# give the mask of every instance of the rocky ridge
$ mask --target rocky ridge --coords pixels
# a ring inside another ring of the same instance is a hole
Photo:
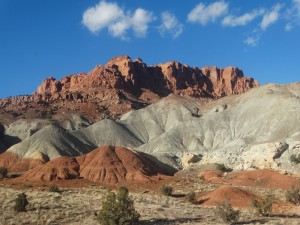
[[[205,102],[209,99],[215,99],[234,94],[241,94],[254,87],[258,86],[258,82],[252,78],[245,77],[242,71],[235,67],[230,67],[223,69],[215,67],[207,67],[201,68],[193,67],[173,61],[155,66],[148,66],[140,59],[133,60],[128,56],[120,56],[112,59],[104,66],[97,66],[87,74],[81,73],[64,77],[60,80],[51,77],[44,80],[33,95],[12,97],[0,100],[1,123],[8,124],[17,118],[46,118],[61,121],[76,113],[84,116],[90,121],[94,122],[104,118],[118,118],[123,114],[134,109],[142,108],[172,93],[179,95],[197,98],[205,98]]]

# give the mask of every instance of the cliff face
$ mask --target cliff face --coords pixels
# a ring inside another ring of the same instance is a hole
[[[118,118],[120,115],[133,109],[138,109],[148,105],[172,93],[179,95],[197,98],[216,99],[224,96],[243,93],[254,87],[258,86],[258,82],[252,78],[245,77],[242,71],[235,67],[230,67],[223,69],[215,67],[206,67],[202,68],[192,67],[176,62],[170,62],[153,66],[148,66],[140,59],[133,60],[128,56],[120,56],[112,59],[104,66],[97,66],[87,74],[83,73],[64,77],[60,80],[51,77],[44,80],[33,95],[13,97],[0,100],[0,111],[2,115],[6,114],[13,115],[13,118],[18,117],[30,118],[43,117],[52,118],[54,114],[61,117],[65,117],[71,114],[79,113],[94,121],[107,117]],[[0,115],[0,122],[4,120]]]
[[[251,78],[245,77],[242,71],[235,67],[229,67],[225,69],[214,67],[205,67],[200,69],[181,64],[177,62],[170,62],[149,67],[139,59],[132,61],[130,57],[126,56],[120,56],[112,59],[104,66],[97,66],[87,74],[81,73],[82,74],[68,76],[63,78],[59,81],[51,77],[44,81],[34,94],[35,98],[49,99],[84,100],[96,97],[94,96],[100,93],[100,98],[108,90],[113,89],[122,90],[131,93],[137,97],[146,89],[163,97],[171,93],[196,97],[202,97],[217,98],[229,95],[243,93],[253,87],[258,86],[258,82]]]

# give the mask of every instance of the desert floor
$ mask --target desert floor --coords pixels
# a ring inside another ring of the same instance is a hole
[[[61,193],[53,193],[48,191],[49,187],[45,185],[36,186],[1,182],[0,185],[0,224],[29,224],[53,224],[89,224],[94,225],[98,224],[96,216],[101,206],[101,202],[108,189],[102,186],[96,184],[90,183],[83,185],[62,185],[59,182]],[[216,215],[214,207],[208,207],[197,204],[188,203],[183,196],[190,191],[194,191],[197,193],[203,193],[211,191],[221,185],[206,182],[200,179],[192,173],[182,174],[176,176],[167,182],[174,188],[174,193],[172,197],[162,196],[159,191],[159,187],[155,188],[147,188],[146,186],[142,188],[135,187],[131,187],[130,195],[134,200],[135,208],[141,215],[140,225],[168,225],[187,224],[191,225],[202,224],[224,224],[220,218]],[[240,209],[241,215],[238,224],[300,224],[300,206],[296,206],[286,203],[284,198],[285,190],[279,189],[264,189],[256,187],[243,187],[243,189],[248,190],[260,195],[272,192],[279,203],[270,217],[264,217],[256,215],[252,208],[248,208]],[[20,192],[25,192],[28,197],[29,204],[26,212],[17,213],[13,211],[14,200]]]

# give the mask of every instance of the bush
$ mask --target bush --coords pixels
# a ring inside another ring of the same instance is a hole
[[[0,180],[1,180],[6,177],[8,172],[7,168],[4,167],[0,167]]]
[[[232,170],[232,169],[227,167],[223,164],[216,164],[217,171],[218,170],[219,170],[223,172],[231,172]]]
[[[270,216],[270,214],[272,211],[272,205],[274,200],[274,196],[272,194],[268,194],[265,198],[260,201],[257,200],[253,200],[252,202],[252,206],[256,209],[257,213],[263,216]]]
[[[55,185],[53,185],[49,187],[49,192],[54,192],[59,193],[60,191],[60,189]]]
[[[190,192],[185,196],[188,201],[192,203],[195,203],[196,201],[196,196],[195,192]]]
[[[25,193],[21,193],[21,195],[20,193],[16,199],[15,198],[15,203],[14,210],[17,212],[24,212],[26,208],[26,207],[29,203],[27,199],[27,197]]]
[[[300,205],[300,187],[296,187],[298,188],[293,188],[293,189],[286,192],[286,199],[287,201],[297,205]]]
[[[292,163],[296,163],[296,164],[300,163],[300,153],[297,157],[295,154],[293,154],[290,156],[290,160]]]
[[[228,200],[225,200],[224,202],[218,205],[217,206],[215,210],[216,215],[217,215],[222,218],[222,220],[226,223],[230,223],[237,222],[239,218],[240,214],[239,210],[234,210],[232,207],[232,206]]]
[[[165,185],[161,187],[160,191],[163,195],[167,196],[171,196],[173,191],[173,188],[170,186],[165,186]]]
[[[108,192],[103,202],[102,203],[102,207],[98,216],[97,219],[101,225],[131,225],[138,224],[139,218],[140,218],[140,214],[135,210],[133,200],[127,195],[129,194],[128,189],[124,187],[120,187],[116,195],[112,190]]]

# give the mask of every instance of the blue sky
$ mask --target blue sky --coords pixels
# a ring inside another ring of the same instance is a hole
[[[175,60],[193,66],[202,67],[208,65],[215,65],[220,67],[237,66],[247,75],[254,77],[262,84],[270,82],[275,83],[288,83],[300,81],[300,56],[300,0],[281,0],[277,1],[265,0],[253,0],[249,1],[233,0],[199,1],[166,0],[162,1],[144,0],[116,1],[78,0],[0,0],[0,27],[1,31],[0,40],[0,98],[21,94],[32,94],[44,78],[51,76],[59,79],[66,75],[89,71],[97,64],[104,65],[111,57],[127,54],[132,58],[140,57],[149,65]]]

